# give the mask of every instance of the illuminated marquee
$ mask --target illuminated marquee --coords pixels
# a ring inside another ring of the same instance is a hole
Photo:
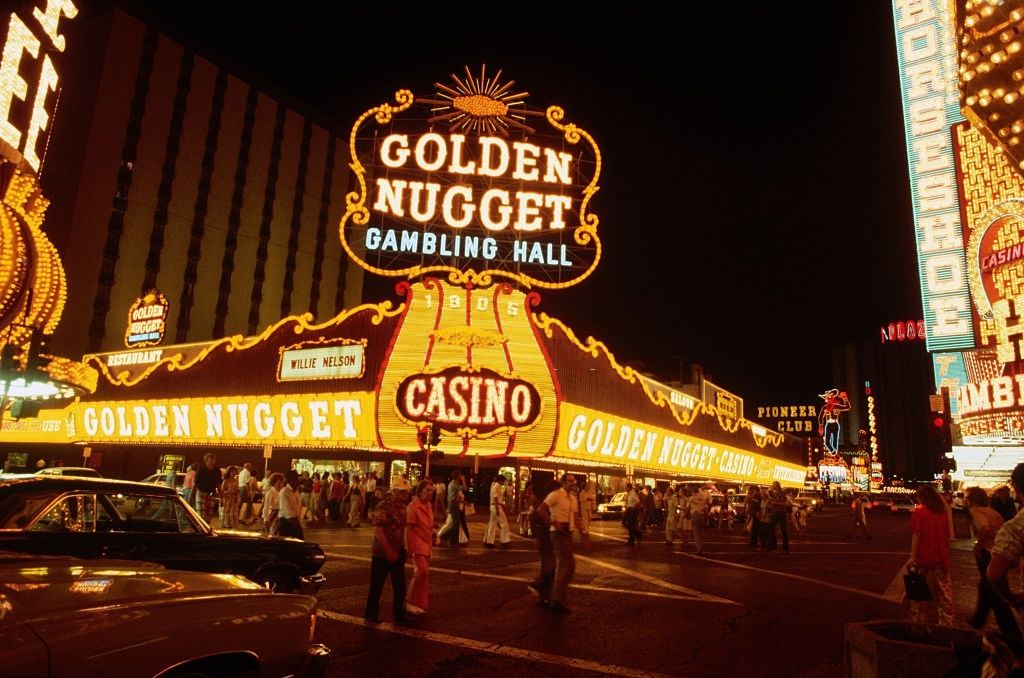
[[[962,121],[957,87],[956,48],[950,4],[944,0],[894,0],[893,5],[916,238],[923,303],[927,351],[973,349],[974,340],[964,255],[950,125]]]
[[[600,152],[592,137],[573,123],[563,123],[564,112],[554,105],[543,111],[526,107],[526,93],[511,93],[513,82],[502,82],[500,71],[491,78],[483,69],[477,77],[467,70],[465,79],[452,75],[453,87],[437,83],[434,95],[420,96],[403,89],[396,94],[395,104],[383,104],[364,113],[351,129],[350,150],[358,191],[349,194],[341,228],[342,243],[349,255],[367,270],[381,275],[413,277],[429,273],[450,272],[452,281],[485,285],[495,275],[532,287],[564,288],[589,276],[599,261],[601,248],[597,233],[598,218],[587,210],[601,170]],[[375,130],[362,128],[372,116],[378,126]]]
[[[880,328],[881,342],[884,343],[896,341],[901,342],[906,341],[925,340],[925,325],[923,320],[916,321],[904,321],[892,322]]]
[[[167,443],[247,445],[286,445],[320,447],[374,447],[374,397],[372,393],[329,393],[280,396],[253,397],[249,396],[120,402],[87,402],[74,405],[74,427],[79,442]]]
[[[777,431],[789,433],[800,433],[813,434],[816,429],[818,412],[817,408],[814,404],[804,405],[760,406],[756,407],[757,415],[757,420],[761,421]]]
[[[806,467],[779,461],[760,454],[697,438],[687,434],[626,419],[569,403],[561,403],[561,417],[567,424],[560,429],[555,446],[556,456],[585,460],[629,462],[637,466],[682,474],[764,484],[778,480],[783,486],[802,487],[806,474]]]
[[[45,9],[33,8],[31,15],[24,17],[12,12],[7,19],[0,70],[0,143],[0,153],[15,162],[23,159],[33,171],[38,172],[42,162],[41,155],[56,99],[59,76],[50,54],[65,51],[66,41],[60,31],[62,18],[75,18],[77,9],[71,0],[46,0]]]
[[[169,303],[163,293],[154,289],[135,301],[129,309],[128,318],[128,324],[125,334],[125,347],[130,348],[139,348],[157,345],[163,340],[166,330],[166,323],[169,307]]]

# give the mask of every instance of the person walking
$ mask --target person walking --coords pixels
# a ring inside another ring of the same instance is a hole
[[[575,570],[575,560],[572,550],[572,528],[579,529],[579,511],[578,502],[575,492],[575,477],[568,473],[563,473],[561,480],[561,486],[547,495],[538,509],[542,518],[550,523],[550,534],[555,553],[556,562],[555,573],[548,608],[553,612],[565,614],[570,611],[566,604],[567,591]]]
[[[855,531],[859,528],[863,531],[867,539],[871,539],[872,535],[868,528],[866,519],[865,500],[861,495],[854,495],[851,505],[851,518],[846,537],[848,539],[855,537]]]
[[[300,505],[300,521],[303,520],[309,521],[310,517],[310,503],[312,492],[312,479],[308,471],[304,471],[300,474],[297,491],[299,495]]]
[[[703,555],[702,544],[702,530],[707,526],[708,492],[704,487],[699,487],[690,497],[688,503],[689,503],[690,517],[693,537],[697,556]]]
[[[533,536],[531,526],[531,516],[536,503],[536,497],[534,493],[532,481],[527,481],[520,499],[520,510],[518,516],[518,521],[520,534],[526,536]]]
[[[556,558],[550,530],[550,511],[540,512],[540,505],[546,497],[560,488],[561,484],[556,480],[551,480],[541,493],[534,496],[534,504],[531,508],[530,515],[530,531],[533,535],[540,559],[540,571],[538,575],[527,587],[530,593],[542,607],[547,607],[550,603],[550,597],[556,570]]]
[[[638,529],[638,523],[640,519],[640,499],[632,484],[626,484],[626,491],[627,495],[626,499],[625,522],[628,534],[628,545],[633,546],[636,540],[642,540],[643,536],[642,532]]]
[[[592,485],[588,479],[584,479],[579,490],[578,496],[580,511],[581,539],[589,542],[589,530],[592,517],[597,507],[596,497]]]
[[[311,477],[311,488],[309,504],[309,521],[311,524],[320,522],[321,518],[320,502],[321,494],[321,481],[319,473],[314,472]],[[326,472],[323,474],[326,476]]]
[[[237,525],[239,513],[240,484],[239,480],[238,467],[231,466],[227,469],[226,476],[221,485],[221,496],[223,500],[221,526],[226,529],[234,529]]]
[[[665,501],[666,508],[665,527],[665,543],[670,546],[674,543],[674,539],[679,520],[680,508],[679,495],[675,492],[675,488],[671,486],[666,490]]]
[[[717,528],[720,530],[724,528],[728,529],[731,528],[732,520],[732,510],[731,508],[728,494],[723,494],[720,501],[720,505],[718,515]]]
[[[348,522],[348,527],[353,528],[359,527],[365,501],[364,494],[364,483],[360,480],[359,476],[354,475],[348,490],[347,500],[349,505]]]
[[[1004,484],[997,487],[994,491],[990,504],[991,508],[1001,515],[1006,523],[1009,521],[1018,513],[1008,485]]]
[[[253,497],[252,486],[252,464],[246,461],[238,473],[239,503],[241,510],[239,521],[242,524],[249,524],[254,522]]]
[[[502,546],[507,548],[511,541],[509,526],[505,510],[504,489],[506,478],[498,473],[490,488],[490,518],[484,536],[483,541],[485,548],[494,548],[496,539],[500,540]]]
[[[429,596],[429,568],[432,551],[434,518],[433,513],[433,498],[434,486],[430,480],[421,480],[416,487],[416,497],[410,502],[407,511],[406,545],[414,563],[414,571],[405,607],[406,612],[417,615],[425,614],[428,608]]]
[[[264,492],[264,500],[262,505],[263,533],[272,536],[278,534],[279,497],[280,491],[283,487],[285,482],[284,475],[280,473],[268,474],[267,482],[269,487]]]
[[[770,530],[774,536],[777,526],[781,531],[783,546],[783,552],[789,555],[789,539],[787,525],[787,511],[791,509],[787,500],[787,496],[783,490],[779,481],[774,481],[771,489],[769,493],[770,515]],[[772,550],[776,548],[774,544],[774,538]]]
[[[975,629],[980,629],[985,625],[990,613],[994,613],[997,624],[1002,634],[1024,642],[1020,628],[1010,607],[998,594],[986,577],[987,568],[992,559],[991,554],[997,532],[1005,522],[999,514],[989,506],[988,494],[978,486],[966,489],[964,500],[970,519],[972,533],[975,538],[974,555],[980,575],[976,607],[974,612],[966,622]]]
[[[949,521],[945,503],[932,485],[923,484],[918,487],[916,495],[919,504],[911,515],[912,540],[911,544],[910,565],[923,573],[938,611],[939,625],[954,626],[954,609],[952,583],[950,578]],[[912,620],[926,624],[927,608],[931,606],[932,601],[910,601]]]
[[[347,473],[334,472],[333,479],[329,492],[329,511],[331,520],[340,525],[344,519],[344,515],[342,507],[348,491]]]
[[[746,515],[746,524],[749,528],[750,537],[749,544],[750,548],[755,549],[759,548],[759,541],[764,542],[761,536],[760,523],[760,515],[762,503],[762,498],[759,486],[753,485],[748,490],[745,507]]]
[[[195,505],[195,480],[198,468],[197,464],[193,463],[188,467],[183,484],[183,497],[186,503],[194,507]]]
[[[283,537],[293,537],[304,540],[303,530],[300,517],[302,509],[299,497],[298,489],[301,481],[297,471],[290,469],[284,476],[285,482],[278,495],[279,509],[278,517],[279,521],[279,534]]]
[[[407,519],[406,500],[408,493],[404,488],[396,487],[376,508],[370,516],[370,522],[374,527],[374,537],[371,549],[371,562],[370,583],[364,617],[370,623],[380,623],[380,600],[385,581],[390,577],[392,588],[393,613],[395,622],[400,624],[408,621],[405,610],[406,586],[404,568],[407,556],[404,540],[404,533]]]
[[[464,510],[464,500],[466,485],[461,471],[457,470],[453,472],[451,480],[448,485],[447,494],[448,508],[454,529],[448,530],[447,535],[453,548],[458,547],[460,543],[459,536],[460,529],[464,530],[468,541],[469,533]]]
[[[217,466],[215,454],[207,453],[204,457],[204,466],[197,471],[196,480],[197,504],[201,515],[206,522],[211,525],[218,514],[218,506],[220,489],[223,479],[221,469]]]
[[[1006,578],[1010,571],[1016,569],[1024,552],[1024,511],[1016,513],[999,528],[990,551],[991,559],[986,571],[986,578],[998,594],[1011,605],[1018,609],[1024,606],[1024,597],[1011,592]],[[1009,486],[1013,488],[1016,499],[1024,504],[1024,462],[1016,466],[1011,474]],[[1006,498],[1012,506],[1013,498]]]

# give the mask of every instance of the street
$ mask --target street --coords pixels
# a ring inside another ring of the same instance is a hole
[[[319,542],[330,557],[323,570],[329,581],[321,591],[317,639],[333,649],[332,673],[355,675],[451,676],[524,669],[538,675],[576,676],[601,673],[624,676],[691,675],[722,676],[834,676],[843,674],[843,624],[850,622],[903,617],[901,569],[909,557],[909,514],[869,516],[873,540],[844,538],[849,515],[845,507],[831,507],[813,516],[803,537],[792,538],[791,555],[752,550],[742,529],[706,531],[703,557],[695,556],[693,546],[668,548],[661,533],[653,532],[637,547],[626,546],[624,528],[616,521],[592,523],[592,549],[577,553],[577,569],[567,604],[573,612],[560,616],[539,608],[525,587],[539,569],[532,541],[515,535],[509,549],[483,549],[484,516],[470,522],[472,541],[464,548],[436,547],[432,558],[429,613],[406,627],[391,624],[390,584],[386,585],[381,607],[383,623],[372,625],[362,620],[370,572],[370,527],[309,529],[306,538]],[[969,540],[960,540],[953,551],[958,605],[972,605],[976,574],[971,578]]]

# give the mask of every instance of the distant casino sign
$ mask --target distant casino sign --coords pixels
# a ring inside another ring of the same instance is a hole
[[[125,335],[125,347],[130,348],[139,348],[157,345],[163,340],[166,330],[166,323],[169,306],[168,301],[162,292],[154,289],[135,301],[129,309],[128,324]]]
[[[818,418],[817,406],[813,404],[803,405],[760,406],[756,407],[756,419],[771,428],[780,432],[801,434],[802,433],[811,434],[817,432]]]
[[[891,322],[886,326],[880,327],[881,343],[893,342],[916,341],[923,341],[926,339],[925,334],[925,324],[923,320],[911,321],[905,321]]]
[[[426,273],[451,272],[453,282],[485,283],[494,275],[532,286],[561,289],[590,276],[601,256],[601,244],[597,234],[598,217],[588,210],[601,170],[601,155],[593,138],[579,126],[565,121],[562,108],[532,109],[525,104],[527,93],[518,91],[501,74],[471,73],[467,68],[465,76],[451,76],[451,85],[435,83],[435,92],[421,96],[404,89],[395,94],[395,104],[385,103],[364,113],[355,123],[349,147],[358,190],[349,194],[341,228],[342,243],[349,255],[367,270],[381,275],[414,277]]]

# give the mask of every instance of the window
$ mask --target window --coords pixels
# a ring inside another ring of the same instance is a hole
[[[126,532],[167,533],[195,532],[196,530],[177,496],[158,496],[139,494],[112,494],[105,496],[101,506],[99,520],[102,531]]]
[[[61,499],[55,503],[42,515],[32,525],[29,530],[35,532],[95,532],[95,497],[91,495],[72,495]]]

